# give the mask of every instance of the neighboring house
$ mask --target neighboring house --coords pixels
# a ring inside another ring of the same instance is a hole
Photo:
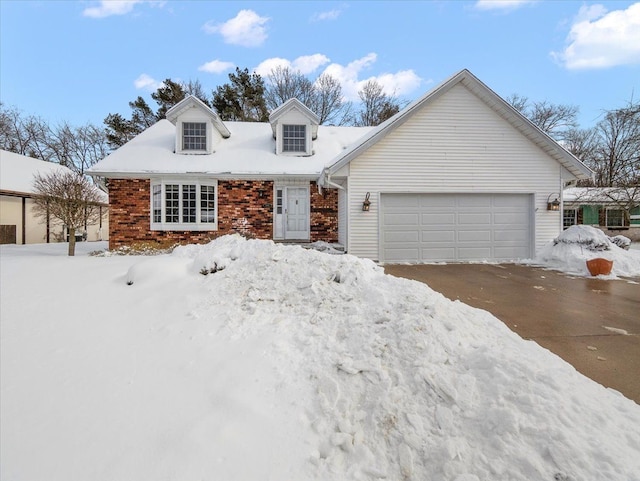
[[[640,240],[640,186],[628,188],[620,187],[594,188],[582,188],[574,187],[563,190],[563,227],[568,229],[571,225],[582,224],[598,227],[610,235],[616,235],[621,234],[634,240]]]
[[[57,164],[36,159],[11,152],[0,150],[0,244],[25,244],[66,241],[67,231],[60,221],[52,217],[45,219],[35,216],[33,210],[33,183],[35,174],[46,175],[56,171],[70,171],[65,167]],[[108,199],[105,193],[104,202],[99,208],[101,212],[100,221],[86,226],[86,239],[91,241],[108,239]]]
[[[167,111],[167,116],[94,166],[90,173],[106,178],[110,195],[110,247],[149,241],[201,242],[232,231],[272,240],[340,242],[349,253],[383,262],[502,260],[532,257],[536,250],[559,234],[562,228],[561,212],[547,210],[548,199],[570,182],[592,176],[589,169],[505,102],[467,70],[463,70],[376,128],[322,126],[313,112],[293,98],[271,113],[269,123],[222,122],[214,112],[192,96]]]

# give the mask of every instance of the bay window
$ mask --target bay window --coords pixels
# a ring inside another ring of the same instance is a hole
[[[151,184],[151,230],[217,230],[217,181],[186,181],[181,182],[175,181],[158,181]]]

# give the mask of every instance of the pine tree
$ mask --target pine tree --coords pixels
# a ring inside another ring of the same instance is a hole
[[[268,112],[265,100],[265,88],[263,80],[259,74],[249,72],[247,68],[242,70],[236,66],[236,72],[229,74],[230,83],[219,86],[213,93],[213,107],[220,116],[222,120],[239,121],[262,122],[268,121]]]

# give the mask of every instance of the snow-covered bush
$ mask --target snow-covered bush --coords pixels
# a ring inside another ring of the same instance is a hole
[[[628,250],[629,250],[631,244],[631,240],[630,239],[626,237],[621,235],[616,235],[618,236],[609,237],[610,241],[614,244],[623,249]]]
[[[574,225],[565,230],[553,241],[555,245],[562,243],[569,244],[577,244],[591,251],[601,251],[610,250],[612,242],[609,237],[602,231],[594,227],[583,225]]]

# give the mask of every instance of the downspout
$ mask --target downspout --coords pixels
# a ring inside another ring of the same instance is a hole
[[[344,187],[338,184],[331,182],[330,177],[330,173],[329,175],[328,169],[325,169],[322,174],[321,176],[318,180],[318,185],[321,186],[325,186],[334,188],[342,190],[346,190]]]
[[[46,243],[50,243],[50,215],[49,204],[47,201],[46,220]]]
[[[22,245],[26,244],[26,197],[22,197]]]

